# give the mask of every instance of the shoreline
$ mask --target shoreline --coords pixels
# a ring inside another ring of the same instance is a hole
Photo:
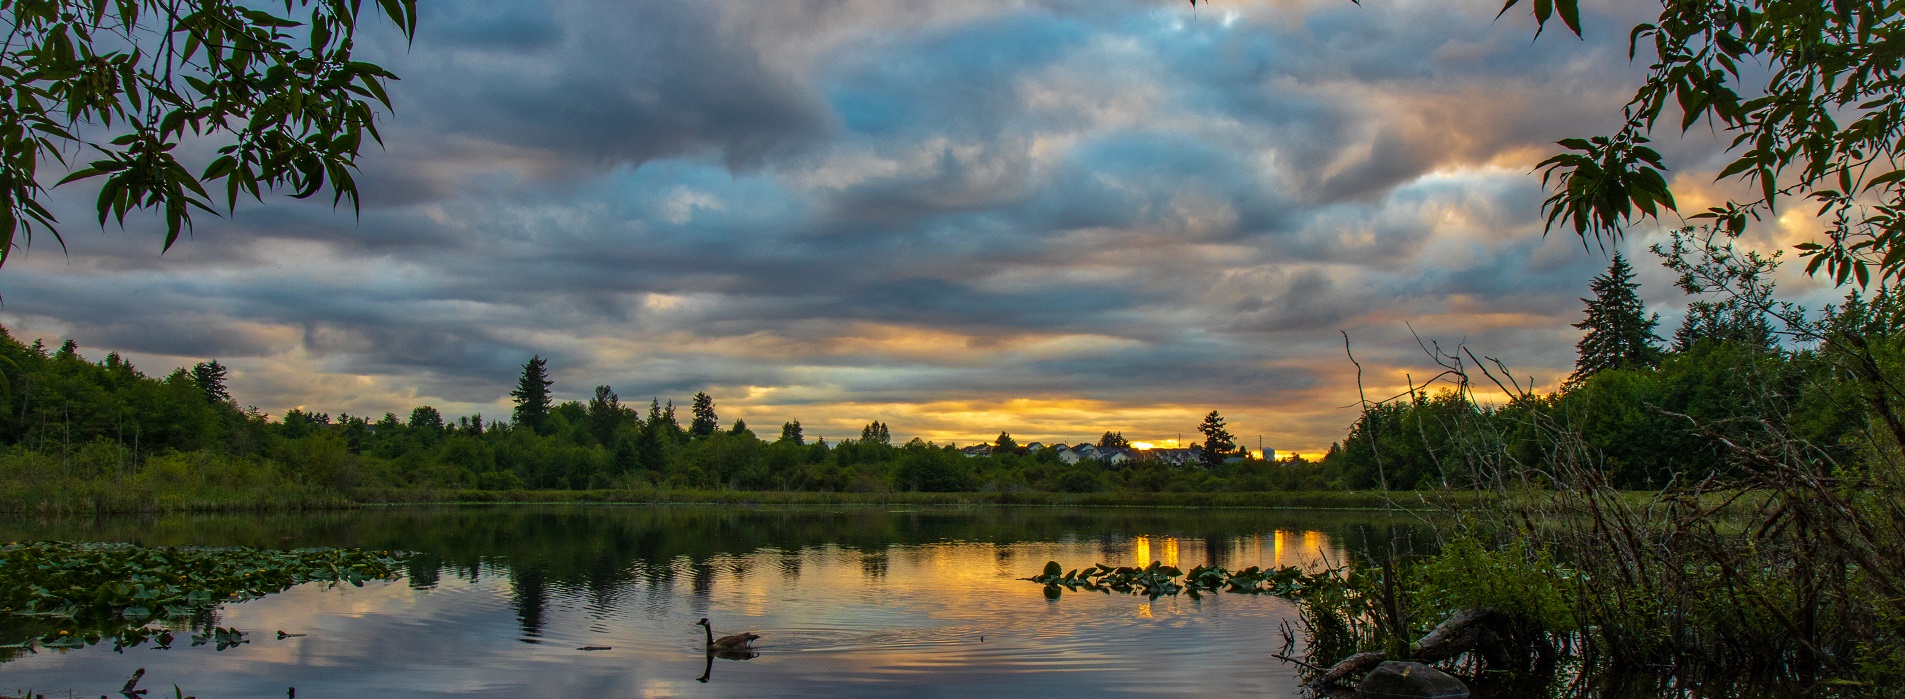
[[[529,505],[963,506],[1309,510],[1380,512],[1428,512],[1441,507],[1471,505],[1478,499],[1472,492],[1421,491],[1283,491],[1225,493],[1074,493],[1031,491],[1007,492],[865,492],[646,490],[512,490],[367,489],[350,494],[301,495],[234,493],[207,494],[202,496],[104,497],[68,494],[37,498],[0,496],[0,516],[268,512],[340,510],[375,507]]]

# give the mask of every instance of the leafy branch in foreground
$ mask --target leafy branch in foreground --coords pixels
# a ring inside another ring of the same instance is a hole
[[[154,548],[118,543],[35,542],[0,545],[0,611],[14,616],[27,637],[2,639],[10,648],[77,647],[112,637],[117,648],[136,645],[150,639],[167,646],[172,637],[162,620],[195,620],[221,602],[253,600],[307,582],[348,583],[358,587],[368,580],[393,580],[401,576],[402,553],[312,547],[285,551],[248,548]],[[216,643],[220,650],[246,641],[239,630],[209,626],[193,637],[193,644]]]
[[[330,187],[337,205],[347,198],[357,206],[357,188],[351,174],[365,136],[380,143],[372,103],[391,108],[383,82],[397,77],[381,67],[352,58],[362,0],[284,0],[284,15],[217,0],[0,0],[8,31],[0,49],[0,240],[0,265],[11,256],[18,234],[28,243],[37,228],[61,240],[53,214],[41,203],[46,191],[37,168],[48,159],[66,165],[66,150],[82,146],[99,157],[74,170],[57,184],[103,177],[95,205],[101,226],[136,209],[162,209],[166,224],[165,250],[191,225],[192,208],[217,214],[207,184],[224,181],[223,208],[233,209],[241,192],[260,199],[264,189],[284,187],[301,199]],[[189,138],[220,145],[216,156],[195,176],[174,151]],[[376,0],[376,5],[408,37],[415,36],[416,0]]]
[[[1682,133],[1705,121],[1732,136],[1727,152],[1733,158],[1716,177],[1754,185],[1757,198],[1729,201],[1689,217],[1729,236],[1739,236],[1752,221],[1777,215],[1783,199],[1811,199],[1829,221],[1824,240],[1797,244],[1810,273],[1823,272],[1837,284],[1885,282],[1905,276],[1905,173],[1898,164],[1905,145],[1905,104],[1899,75],[1905,20],[1898,3],[1881,0],[1663,0],[1658,20],[1633,27],[1630,37],[1630,58],[1650,44],[1656,61],[1624,110],[1624,123],[1615,136],[1559,141],[1567,151],[1538,164],[1554,194],[1544,203],[1548,226],[1565,225],[1584,238],[1614,242],[1628,224],[1675,209],[1659,154],[1642,144],[1671,110],[1679,110]],[[1545,25],[1550,11],[1558,11],[1574,34],[1581,34],[1576,0],[1535,0],[1537,23]],[[1520,0],[1506,0],[1504,13]]]

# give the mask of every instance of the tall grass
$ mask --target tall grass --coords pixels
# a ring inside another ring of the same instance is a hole
[[[1842,692],[1888,697],[1905,688],[1905,473],[1897,441],[1884,429],[1869,430],[1858,460],[1847,462],[1792,436],[1790,407],[1775,386],[1766,385],[1750,419],[1707,425],[1688,418],[1686,427],[1723,448],[1728,468],[1685,478],[1649,494],[1623,493],[1610,486],[1595,453],[1564,412],[1472,410],[1426,428],[1445,431],[1439,467],[1464,488],[1445,492],[1443,516],[1430,519],[1443,550],[1426,558],[1380,561],[1400,584],[1366,589],[1384,603],[1313,611],[1310,616],[1369,615],[1368,609],[1407,609],[1353,624],[1328,619],[1320,632],[1330,657],[1354,650],[1408,649],[1407,642],[1462,608],[1486,608],[1504,612],[1523,645],[1560,651],[1559,663],[1543,665],[1535,652],[1502,669],[1472,653],[1456,661],[1458,669],[1540,673],[1571,667],[1581,692],[1604,685],[1685,687],[1742,680],[1777,687],[1831,686]],[[1493,368],[1477,368],[1474,355],[1437,355],[1447,370],[1441,378],[1474,404],[1474,376],[1520,400],[1536,399]],[[1543,450],[1510,449],[1534,433]],[[1341,639],[1345,627],[1361,633]]]

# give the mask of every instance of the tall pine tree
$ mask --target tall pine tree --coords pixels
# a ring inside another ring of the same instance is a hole
[[[692,436],[699,437],[711,435],[718,427],[718,419],[716,415],[712,398],[704,392],[698,392],[694,397],[691,411],[692,415],[689,431]]]
[[[541,433],[545,430],[552,403],[550,389],[553,383],[547,376],[546,361],[537,354],[525,364],[517,388],[510,393],[515,403],[513,418],[515,423]]]
[[[214,358],[208,362],[202,362],[195,365],[191,374],[191,378],[204,394],[207,401],[214,403],[230,402],[232,399],[226,387],[227,369]],[[62,346],[61,352],[72,356],[73,340],[68,340],[66,345]]]
[[[1637,292],[1639,284],[1633,280],[1633,272],[1622,256],[1616,253],[1606,274],[1594,278],[1590,286],[1594,299],[1581,299],[1586,305],[1586,318],[1572,327],[1588,331],[1577,344],[1578,358],[1570,382],[1579,382],[1602,370],[1620,368],[1627,369],[1657,366],[1662,355],[1655,329],[1659,319],[1658,314],[1648,315]]]
[[[1205,466],[1215,466],[1223,464],[1226,458],[1237,449],[1233,435],[1228,431],[1224,418],[1214,409],[1205,418],[1197,430],[1205,436],[1199,457]]]

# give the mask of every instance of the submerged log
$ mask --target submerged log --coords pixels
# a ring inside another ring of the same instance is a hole
[[[1466,609],[1450,617],[1411,646],[1411,652],[1415,659],[1424,662],[1434,662],[1455,657],[1465,652],[1474,651],[1481,653],[1490,664],[1497,664],[1501,659],[1503,645],[1506,641],[1509,618],[1505,615],[1492,609]]]
[[[1313,681],[1311,685],[1317,687],[1324,687],[1339,683],[1351,677],[1362,677],[1367,671],[1384,662],[1385,656],[1382,652],[1369,651],[1353,655],[1339,662]]]
[[[1487,665],[1499,665],[1506,661],[1509,618],[1500,612],[1489,609],[1468,609],[1453,615],[1412,645],[1410,651],[1414,660],[1425,662],[1441,661],[1469,652],[1479,653]],[[1352,678],[1363,679],[1368,672],[1388,659],[1384,653],[1372,651],[1353,655],[1334,665],[1310,683],[1314,688],[1343,684]]]

